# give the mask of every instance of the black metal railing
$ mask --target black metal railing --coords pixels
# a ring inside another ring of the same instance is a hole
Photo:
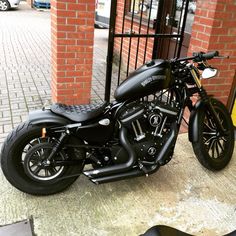
[[[119,8],[119,13],[120,21],[122,18],[121,30],[118,30],[117,25],[117,0],[113,0],[111,6],[107,61],[105,92],[105,100],[109,101],[110,99],[112,72],[115,66],[118,71],[117,76],[117,85],[119,85],[122,79],[123,74],[125,78],[129,75],[130,71],[135,69],[142,64],[151,59],[160,58],[166,59],[180,56],[182,43],[183,43],[185,26],[187,17],[189,0],[178,1],[174,0],[125,0],[123,5],[122,16],[120,16],[120,5]],[[118,51],[116,66],[113,60],[115,54],[115,50]],[[129,26],[129,32],[125,29]],[[170,48],[174,49],[170,54]],[[152,48],[150,53],[150,44]],[[178,5],[180,1],[182,5]]]

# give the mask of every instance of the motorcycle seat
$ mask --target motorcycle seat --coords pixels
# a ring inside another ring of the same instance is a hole
[[[101,104],[95,103],[97,104],[79,105],[67,105],[59,103],[57,103],[53,104],[50,108],[52,112],[56,114],[67,118],[72,121],[77,122],[84,122],[84,121],[93,119],[102,114],[107,104],[106,102],[105,102]]]

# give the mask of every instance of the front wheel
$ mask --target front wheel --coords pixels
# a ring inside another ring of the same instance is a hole
[[[41,137],[42,126],[33,126],[28,123],[22,123],[9,134],[3,145],[1,153],[1,166],[4,174],[8,181],[16,188],[24,192],[35,195],[47,195],[57,193],[62,191],[72,184],[77,179],[83,168],[85,157],[85,151],[82,149],[62,149],[49,164],[46,159],[51,152],[54,145],[57,141],[59,137],[51,135],[44,138]],[[52,164],[57,162],[66,159],[80,159],[80,164],[72,166],[58,166]],[[66,178],[71,175],[73,177]]]
[[[200,163],[205,167],[210,170],[216,171],[224,168],[228,164],[231,159],[233,153],[234,147],[234,130],[231,118],[225,106],[219,101],[215,99],[212,99],[212,104],[221,123],[226,132],[222,135],[217,128],[215,120],[207,109],[202,109],[199,111],[198,124],[197,123],[198,129],[198,141],[193,143],[193,149]]]

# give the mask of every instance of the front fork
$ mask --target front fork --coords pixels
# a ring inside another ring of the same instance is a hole
[[[194,68],[193,67],[189,69],[199,90],[199,94],[203,102],[208,110],[210,114],[213,118],[215,122],[216,126],[220,133],[221,134],[225,134],[226,131],[223,126],[215,110],[213,104],[212,106],[212,101],[211,97],[209,97],[206,91],[201,84],[201,81]]]

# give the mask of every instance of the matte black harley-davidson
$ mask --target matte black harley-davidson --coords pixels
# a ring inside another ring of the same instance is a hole
[[[150,61],[133,72],[115,91],[115,101],[111,103],[69,106],[61,104],[55,104],[50,107],[30,113],[28,121],[21,124],[10,133],[4,143],[1,152],[1,166],[4,174],[10,183],[20,190],[30,194],[41,195],[46,195],[60,192],[72,184],[78,177],[82,173],[94,183],[98,184],[133,177],[152,174],[157,171],[159,167],[168,163],[172,158],[177,137],[185,109],[187,106],[191,113],[189,120],[189,139],[192,143],[195,154],[202,165],[211,170],[220,170],[228,164],[232,156],[234,145],[234,133],[231,118],[225,106],[219,101],[208,95],[202,86],[200,78],[210,78],[216,75],[217,70],[209,66],[207,60],[220,56],[217,51],[208,53],[194,53],[192,57],[168,60],[159,59]],[[190,98],[196,94],[200,97],[194,106]],[[194,63],[189,63],[190,59]],[[203,73],[199,73],[200,69]]]

